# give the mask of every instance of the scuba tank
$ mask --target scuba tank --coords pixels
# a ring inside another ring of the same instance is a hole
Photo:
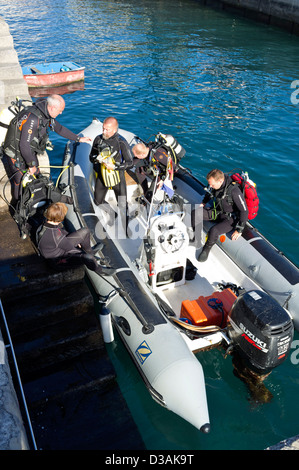
[[[31,105],[33,104],[32,101],[22,100],[16,98],[16,101],[12,101],[10,106],[8,106],[8,108],[3,109],[0,114],[0,145],[3,146],[6,136],[9,125],[14,117],[22,110],[26,107],[24,103],[28,103]]]
[[[10,110],[13,112],[14,116],[10,121],[5,134],[5,138],[2,147],[4,152],[7,156],[16,160],[15,165],[20,168],[23,164],[23,158],[20,151],[20,143],[22,127],[26,122],[31,114],[35,115],[38,119],[39,125],[36,134],[32,139],[30,145],[31,149],[37,154],[41,154],[46,150],[52,150],[53,146],[49,140],[48,132],[40,133],[44,126],[43,126],[42,122],[44,115],[41,110],[34,106],[24,106],[22,101],[17,101],[15,108],[11,107]],[[20,109],[20,111],[16,110]]]
[[[3,110],[0,115],[0,145],[2,146],[4,142],[7,132],[7,130],[11,121],[16,114],[9,108],[7,108]]]
[[[171,155],[174,159],[175,164],[178,164],[181,159],[185,156],[186,152],[185,150],[172,135],[168,135],[160,133],[158,133],[156,137],[157,141],[159,142],[170,150]]]

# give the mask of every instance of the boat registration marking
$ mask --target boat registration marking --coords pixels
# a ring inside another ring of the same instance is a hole
[[[135,352],[135,353],[141,364],[143,364],[152,352],[146,341],[143,341],[138,347]]]

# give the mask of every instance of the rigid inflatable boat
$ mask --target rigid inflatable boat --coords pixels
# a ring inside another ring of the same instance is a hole
[[[111,215],[93,202],[95,175],[89,156],[91,144],[68,143],[63,162],[65,169],[60,177],[59,185],[67,195],[73,197],[74,205],[69,207],[66,223],[70,231],[85,226],[89,227],[94,242],[103,241],[102,255],[117,271],[111,276],[100,276],[87,269],[87,274],[102,304],[101,321],[105,342],[114,341],[113,331],[117,331],[142,377],[151,395],[156,401],[204,432],[209,432],[210,426],[204,375],[201,364],[196,357],[195,352],[220,346],[225,352],[239,355],[248,368],[261,377],[283,362],[289,353],[294,330],[299,327],[299,269],[274,247],[248,222],[241,238],[233,243],[228,234],[212,248],[208,260],[202,264],[196,260],[201,249],[189,237],[191,205],[200,204],[205,193],[204,185],[180,164],[174,175],[173,184],[175,195],[169,198],[164,191],[157,191],[150,203],[144,200],[140,187],[131,176],[127,178],[127,192],[129,216],[127,234],[122,225],[120,216],[111,224]],[[96,119],[81,133],[93,139],[102,132],[102,123]],[[132,133],[118,130],[131,147],[140,140]],[[116,214],[118,209],[113,190],[109,190],[105,199]],[[208,224],[202,228],[202,241],[209,228]]]

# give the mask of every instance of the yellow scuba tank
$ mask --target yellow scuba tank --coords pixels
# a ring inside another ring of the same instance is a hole
[[[120,181],[119,171],[117,170],[111,170],[106,167],[104,163],[110,163],[115,164],[115,161],[114,156],[117,152],[116,151],[111,154],[111,149],[109,148],[104,148],[100,153],[98,158],[97,159],[101,165],[101,173],[103,181],[105,186],[110,188],[118,184]]]

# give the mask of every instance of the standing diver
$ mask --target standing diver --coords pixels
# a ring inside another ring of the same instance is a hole
[[[108,117],[103,122],[103,127],[102,134],[97,136],[94,140],[90,155],[90,161],[94,164],[97,175],[95,186],[94,201],[96,205],[101,205],[104,210],[110,215],[110,222],[114,212],[107,202],[105,204],[105,197],[110,187],[114,191],[118,204],[119,211],[122,217],[122,225],[127,228],[127,192],[125,176],[125,171],[133,166],[133,159],[130,148],[126,140],[118,134],[118,121],[113,117]]]
[[[55,118],[65,110],[65,100],[59,95],[54,94],[46,98],[42,98],[36,101],[32,106],[25,108],[13,119],[9,125],[3,147],[4,153],[6,157],[7,172],[11,182],[12,206],[20,197],[20,184],[24,173],[28,170],[31,175],[39,175],[39,169],[38,155],[45,151],[48,140],[48,127],[64,138],[78,142],[88,142],[92,140],[88,137],[80,137],[59,123]]]

